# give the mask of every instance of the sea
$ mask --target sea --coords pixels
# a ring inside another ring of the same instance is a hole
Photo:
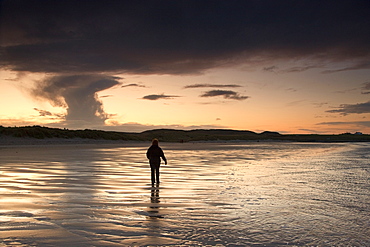
[[[168,165],[161,164],[161,183],[152,186],[150,179],[150,169],[145,154],[150,143],[103,144],[33,145],[0,146],[0,246],[370,246],[370,143],[306,143],[284,142],[197,142],[193,143],[160,143],[168,160]]]

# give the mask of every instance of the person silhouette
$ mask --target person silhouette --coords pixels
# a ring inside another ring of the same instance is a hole
[[[146,155],[149,160],[149,162],[151,169],[151,181],[153,186],[156,181],[158,185],[160,183],[159,176],[159,170],[161,161],[161,157],[164,161],[166,166],[167,164],[167,160],[162,149],[159,147],[159,143],[158,139],[154,139],[152,140],[152,144],[148,149]]]

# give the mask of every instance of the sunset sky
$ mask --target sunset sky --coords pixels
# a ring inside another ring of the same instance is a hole
[[[142,1],[80,0],[71,1],[35,0],[2,0],[0,8],[0,125],[5,126],[39,125],[53,127],[76,129],[97,129],[136,132],[160,128],[187,129],[203,129],[222,128],[256,131],[277,131],[281,133],[330,133],[357,132],[370,133],[370,0],[303,1],[249,1],[187,0]]]

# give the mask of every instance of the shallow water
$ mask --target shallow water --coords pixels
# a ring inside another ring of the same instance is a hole
[[[169,161],[167,166],[162,165],[160,186],[150,186],[150,172],[145,155],[147,146],[143,144],[121,145],[68,145],[0,147],[0,246],[101,246],[123,246],[127,245],[142,246],[160,245],[193,246],[272,246],[289,245],[298,246],[309,245],[330,246],[337,245],[370,246],[370,185],[370,144],[364,143],[324,144],[302,143],[203,143],[172,144],[163,143],[162,147]]]

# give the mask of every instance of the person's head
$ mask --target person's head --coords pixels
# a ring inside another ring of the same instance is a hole
[[[152,145],[158,146],[159,144],[159,143],[158,139],[153,139],[152,141]]]

